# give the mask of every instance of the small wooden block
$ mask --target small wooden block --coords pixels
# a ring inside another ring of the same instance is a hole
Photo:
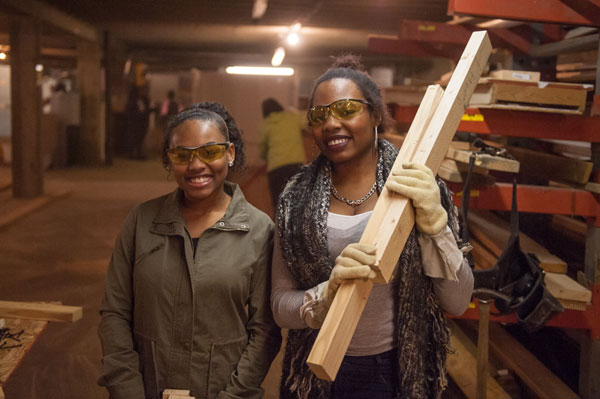
[[[190,390],[172,389],[165,389],[164,391],[163,389],[162,399],[173,399],[177,397],[189,397],[190,393]]]
[[[24,302],[0,301],[0,317],[9,318],[37,320],[74,322],[82,318],[82,308],[78,306],[66,306],[62,305],[45,303]]]
[[[540,79],[540,72],[528,71],[506,70],[496,70],[489,73],[490,78],[505,80],[521,81],[538,82]]]

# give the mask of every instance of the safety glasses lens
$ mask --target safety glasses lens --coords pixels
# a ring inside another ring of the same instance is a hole
[[[309,121],[313,124],[319,124],[323,123],[327,119],[329,111],[328,112],[328,107],[324,106],[314,106],[309,110],[308,117]]]
[[[220,158],[225,154],[227,147],[224,145],[214,144],[216,145],[209,145],[201,147],[196,149],[196,154],[197,152],[199,158],[204,162],[211,162]]]
[[[333,103],[330,106],[331,113],[337,118],[340,119],[347,119],[353,116],[358,113],[362,110],[362,105],[360,102],[349,100],[344,100]]]
[[[170,149],[166,152],[169,158],[174,164],[188,164],[194,156],[198,157],[202,162],[209,163],[223,157],[226,152],[229,145],[228,143],[220,143],[218,144],[210,144],[194,148],[178,148]]]

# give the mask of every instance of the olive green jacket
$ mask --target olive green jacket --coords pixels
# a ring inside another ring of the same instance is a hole
[[[107,387],[113,399],[128,399],[159,398],[163,389],[189,389],[195,398],[260,398],[263,393],[260,386],[281,344],[280,331],[273,322],[269,304],[270,268],[273,240],[273,224],[269,217],[249,204],[236,184],[226,182],[225,191],[233,197],[224,217],[200,236],[195,253],[179,207],[181,190],[138,205],[128,216],[117,239],[107,274],[105,295],[100,312],[102,317],[99,330],[103,351],[103,374],[98,383]]]

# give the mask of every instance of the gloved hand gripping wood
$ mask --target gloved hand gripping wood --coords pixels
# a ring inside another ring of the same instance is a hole
[[[344,280],[353,279],[372,279],[377,275],[372,268],[376,261],[376,247],[368,244],[354,243],[347,246],[336,259],[335,265],[330,275],[327,285],[323,291],[323,299],[329,308],[330,303],[331,304],[340,285]]]
[[[398,193],[410,199],[415,209],[415,221],[419,231],[426,234],[433,235],[439,234],[447,223],[447,211],[441,206],[440,192],[433,173],[428,167],[420,164],[410,162],[402,164],[401,168],[393,169],[386,185],[388,189]]]

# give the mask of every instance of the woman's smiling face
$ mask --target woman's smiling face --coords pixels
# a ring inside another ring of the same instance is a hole
[[[334,164],[346,162],[369,153],[373,150],[375,139],[374,122],[368,106],[363,104],[364,110],[347,119],[338,119],[330,114],[324,123],[311,127],[317,145],[323,154]],[[313,99],[313,105],[322,106],[330,104],[341,99],[355,99],[366,100],[359,88],[352,80],[341,78],[334,78],[320,84],[315,91]]]
[[[222,188],[228,172],[228,163],[233,161],[235,156],[234,146],[230,144],[224,156],[207,163],[201,161],[198,157],[194,157],[188,164],[180,165],[171,163],[171,169],[178,185],[184,192],[187,201],[200,201],[218,194]],[[213,121],[190,119],[177,126],[173,132],[170,148],[183,147],[196,147],[210,143],[217,143],[227,141]]]

